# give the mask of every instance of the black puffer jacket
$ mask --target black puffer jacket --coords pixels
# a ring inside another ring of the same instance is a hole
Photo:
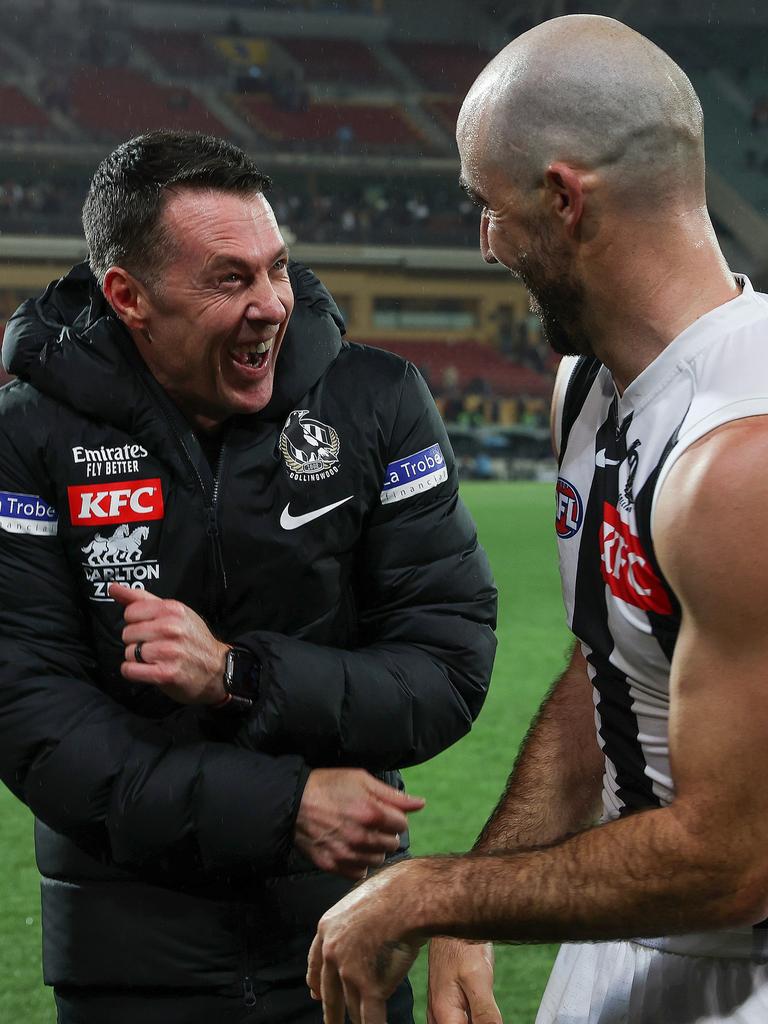
[[[348,882],[314,871],[292,847],[293,824],[307,775],[312,766],[362,766],[397,784],[396,769],[428,759],[465,734],[483,704],[493,658],[494,588],[470,518],[459,500],[452,454],[435,406],[415,368],[388,353],[342,342],[340,313],[324,288],[307,268],[291,267],[296,306],[277,366],[275,395],[263,414],[231,420],[213,472],[194,432],[150,375],[83,264],[17,311],[7,328],[3,360],[19,379],[0,391],[0,775],[37,816],[37,855],[43,879],[44,969],[49,984],[180,986],[273,983],[303,958],[318,915],[348,888]],[[254,712],[242,717],[175,705],[155,688],[132,686],[120,677],[122,616],[105,589],[112,578],[179,599],[203,615],[222,638],[257,650],[262,660],[262,696]]]

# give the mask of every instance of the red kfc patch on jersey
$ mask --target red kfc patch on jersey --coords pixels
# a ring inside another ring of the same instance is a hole
[[[100,484],[81,485],[68,487],[69,506],[72,525],[77,526],[103,525],[160,519],[164,517],[164,505],[160,478]]]
[[[644,611],[651,611],[667,616],[673,611],[668,593],[654,571],[641,545],[639,538],[630,531],[629,525],[622,520],[617,509],[604,501],[604,520],[600,532],[601,555],[601,574],[614,596]]]

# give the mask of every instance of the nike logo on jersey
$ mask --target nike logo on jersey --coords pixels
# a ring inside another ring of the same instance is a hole
[[[312,511],[296,516],[291,515],[289,511],[290,502],[285,507],[280,518],[280,524],[283,529],[288,530],[293,530],[305,525],[335,509],[352,499],[353,495],[350,496],[328,505]]]
[[[606,457],[606,452],[605,448],[597,452],[595,458],[595,463],[598,468],[605,468],[609,466],[619,466],[622,460],[615,460]]]

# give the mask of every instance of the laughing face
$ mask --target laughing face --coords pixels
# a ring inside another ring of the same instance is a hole
[[[258,412],[266,406],[272,394],[275,366],[294,302],[287,269],[287,251],[270,206],[262,194],[247,196],[216,191],[184,190],[170,195],[162,215],[167,237],[174,243],[169,258],[159,276],[158,287],[147,295],[144,322],[137,344],[154,376],[180,408],[199,428],[212,429],[233,414]]]

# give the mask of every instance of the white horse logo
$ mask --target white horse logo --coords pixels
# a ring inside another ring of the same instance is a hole
[[[149,535],[149,530],[147,526],[137,526],[130,534],[127,524],[120,524],[111,537],[104,537],[97,533],[94,539],[87,545],[81,548],[82,552],[89,555],[87,561],[90,566],[126,563],[140,560],[142,556],[141,544]]]

